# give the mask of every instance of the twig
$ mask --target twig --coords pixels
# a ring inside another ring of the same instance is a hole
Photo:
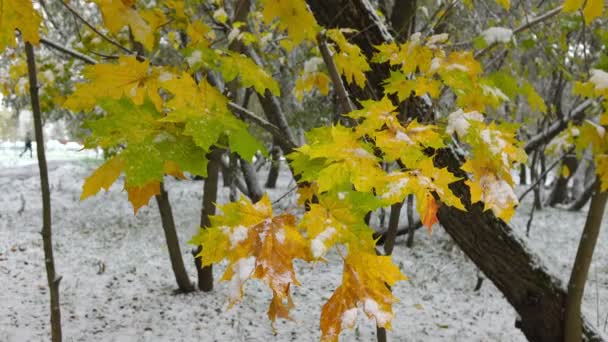
[[[41,37],[40,42],[46,46],[52,48],[69,55],[91,65],[97,64],[97,61],[92,58],[77,51],[71,49],[67,47],[61,45],[57,43]]]
[[[64,1],[60,1],[64,7],[74,15],[77,19],[83,23],[92,30],[92,31],[111,44],[124,51],[130,54],[134,54],[134,52],[129,49],[121,44],[113,40],[98,30],[90,23],[85,19],[74,9]]]

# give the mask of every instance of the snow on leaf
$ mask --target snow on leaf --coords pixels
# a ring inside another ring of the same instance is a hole
[[[201,229],[198,235],[193,238],[191,242],[203,246],[201,254],[204,266],[226,258],[229,264],[221,280],[230,281],[230,300],[231,306],[242,297],[242,289],[244,282],[248,279],[260,279],[272,290],[273,296],[268,313],[269,318],[274,321],[278,317],[288,318],[289,309],[293,306],[290,293],[290,285],[299,285],[296,279],[293,264],[293,259],[311,260],[310,251],[306,242],[295,226],[295,216],[287,214],[273,217],[271,203],[269,198],[266,194],[258,203],[254,204],[243,198],[236,202],[226,204],[220,208],[223,214],[211,217],[212,227]]]
[[[7,47],[12,47],[16,46],[15,30],[19,30],[23,39],[36,45],[40,39],[38,30],[40,25],[41,19],[37,12],[34,9],[31,0],[4,0],[0,7],[0,53]]]
[[[511,39],[513,35],[513,31],[511,29],[503,27],[490,27],[482,32],[482,35],[487,44],[500,43],[508,43]]]
[[[407,279],[392,262],[389,256],[378,256],[372,253],[351,252],[344,259],[344,268],[342,282],[327,302],[323,306],[321,316],[322,341],[337,341],[342,330],[353,326],[356,320],[358,308],[362,308],[365,313],[369,318],[373,318],[378,326],[390,329],[391,321],[393,317],[392,306],[397,300],[386,285],[393,286],[397,281]]]
[[[460,137],[464,137],[467,133],[470,126],[469,121],[477,121],[481,122],[485,119],[482,114],[476,111],[473,111],[465,113],[462,109],[460,109],[448,115],[448,124],[446,128],[446,133],[451,134],[455,133]]]
[[[80,199],[83,200],[98,193],[102,188],[107,191],[120,175],[124,167],[124,162],[120,157],[116,156],[108,160],[91,174],[85,181]]]

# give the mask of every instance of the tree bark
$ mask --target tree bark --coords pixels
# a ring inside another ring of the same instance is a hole
[[[25,49],[27,60],[31,102],[33,117],[39,169],[43,212],[43,224],[41,233],[43,240],[43,246],[45,258],[45,265],[50,296],[51,341],[55,342],[60,342],[62,338],[59,286],[61,279],[56,273],[54,259],[52,237],[51,204],[48,171],[45,154],[41,112],[38,91],[37,73],[36,68],[34,51],[32,46],[29,42],[25,42]]]
[[[194,287],[185,268],[182,256],[177,233],[168,194],[164,187],[163,183],[160,184],[160,194],[155,196],[161,218],[162,225],[167,245],[173,272],[180,292],[186,293],[194,291]]]
[[[587,278],[593,255],[599,234],[608,196],[608,192],[601,192],[599,180],[596,183],[596,192],[592,197],[587,219],[582,233],[568,286],[568,293],[566,301],[564,339],[565,342],[581,342],[582,336],[581,303]]]
[[[553,189],[549,197],[547,204],[553,207],[559,204],[563,204],[567,202],[569,198],[568,193],[568,184],[571,177],[574,173],[578,166],[578,161],[575,155],[566,155],[562,161],[561,167],[558,171],[558,177]],[[569,171],[569,176],[563,176],[562,171],[563,167],[567,167]]]
[[[201,228],[204,229],[211,226],[210,217],[215,215],[216,207],[218,184],[218,180],[220,165],[221,151],[215,150],[208,154],[207,177],[204,182],[202,206],[200,224]],[[197,250],[193,253],[195,256],[195,263],[198,275],[198,286],[201,291],[208,292],[213,290],[213,265],[202,266],[202,259],[198,256],[203,249],[200,245]]]
[[[399,221],[402,207],[404,202],[399,202],[392,205],[391,204],[391,208],[389,220],[389,224],[384,244],[384,249],[385,255],[391,255],[394,248],[396,237],[397,237]]]
[[[524,241],[520,239],[506,223],[495,218],[491,211],[483,211],[483,204],[470,205],[470,191],[463,180],[452,185],[454,191],[466,204],[467,211],[461,211],[451,207],[441,206],[438,213],[440,222],[458,245],[490,280],[497,286],[516,310],[521,318],[517,325],[530,341],[558,341],[563,339],[563,308],[566,293],[559,281],[548,273],[543,267],[538,257],[530,252]],[[306,0],[319,23],[326,27],[354,28],[361,31],[352,39],[369,58],[373,52],[373,46],[393,40],[381,21],[377,17],[374,9],[367,0]],[[368,72],[370,86],[377,98],[382,98],[380,83],[390,75],[387,65],[372,65],[372,71]],[[467,177],[460,169],[460,161],[448,150],[442,150],[436,160],[439,167],[446,166],[459,177]],[[596,333],[591,326],[584,322],[583,329],[587,340],[602,341],[601,336]],[[348,90],[359,99],[366,99],[370,93],[353,93],[352,85]],[[550,134],[542,134],[535,140],[535,144],[542,144]]]
[[[280,170],[280,149],[277,145],[276,140],[275,140],[271,149],[270,154],[270,168],[265,186],[267,188],[272,189],[276,188],[276,185],[278,178]]]
[[[252,202],[257,202],[264,196],[264,192],[259,183],[255,169],[252,164],[243,159],[244,158],[239,157],[240,166],[247,187],[248,195]]]

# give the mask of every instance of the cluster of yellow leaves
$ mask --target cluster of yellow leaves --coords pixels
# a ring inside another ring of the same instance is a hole
[[[448,34],[442,34],[431,36],[425,39],[418,33],[411,36],[409,41],[402,44],[390,43],[376,46],[377,51],[372,60],[379,63],[387,62],[392,66],[400,66],[399,70],[391,72],[390,77],[385,80],[385,93],[390,94],[396,93],[401,102],[412,95],[419,96],[427,95],[434,99],[438,98],[444,85],[450,87],[457,97],[457,105],[467,111],[484,111],[486,106],[495,107],[509,98],[489,81],[482,76],[483,70],[480,63],[476,61],[471,52],[454,51],[448,54],[442,49],[448,38]]]
[[[293,259],[312,260],[310,250],[304,238],[296,227],[295,216],[288,214],[273,216],[271,202],[266,194],[258,203],[254,204],[243,198],[238,201],[219,207],[224,215],[211,217],[213,226],[200,230],[190,243],[203,246],[201,254],[203,265],[209,265],[228,258],[229,264],[222,278],[225,281],[230,281],[230,301],[232,305],[242,297],[244,282],[249,279],[260,279],[272,290],[273,296],[268,312],[268,317],[274,322],[277,317],[289,318],[289,311],[293,306],[290,290],[291,285],[299,285],[293,266]]]
[[[15,30],[19,30],[24,40],[37,45],[40,39],[38,30],[40,25],[41,19],[39,15],[34,9],[31,0],[3,0],[0,4],[0,53],[7,47],[13,47],[16,45]]]
[[[479,112],[466,112],[459,110],[449,115],[447,133],[455,133],[462,141],[470,146],[471,154],[461,169],[472,175],[472,179],[466,180],[471,192],[471,203],[483,202],[486,210],[491,209],[496,216],[506,221],[510,220],[518,203],[518,199],[513,190],[513,180],[511,174],[512,164],[525,162],[527,157],[515,135],[515,130],[504,125],[498,126],[493,123],[489,124],[484,123],[484,118]]]
[[[146,49],[152,50],[155,44],[155,33],[159,27],[167,22],[165,15],[158,9],[144,9],[138,10],[136,4],[136,0],[94,0],[100,8],[103,18],[105,24],[111,33],[115,34],[125,27],[129,27],[136,41],[140,42]]]
[[[569,13],[577,11],[582,9],[583,16],[586,24],[590,24],[594,19],[602,15],[604,8],[604,0],[564,0],[563,11]]]

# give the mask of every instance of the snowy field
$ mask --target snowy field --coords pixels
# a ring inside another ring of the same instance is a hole
[[[320,308],[340,281],[341,267],[336,254],[328,254],[329,263],[312,265],[297,263],[298,279],[304,286],[293,288],[295,305],[292,321],[279,320],[274,333],[266,315],[271,293],[258,281],[248,281],[244,301],[227,311],[227,285],[218,281],[212,293],[173,294],[176,287],[170,265],[155,200],[135,216],[119,181],[107,192],[80,203],[79,198],[83,180],[100,161],[93,150],[80,152],[50,145],[50,171],[56,268],[63,279],[60,287],[64,341],[318,341]],[[431,235],[420,229],[413,250],[405,247],[404,238],[398,240],[393,258],[410,279],[395,286],[394,291],[401,301],[394,306],[395,316],[389,338],[393,341],[525,341],[524,336],[514,326],[516,314],[497,289],[487,280],[476,293],[477,270],[440,227],[436,226]],[[0,341],[49,341],[48,295],[41,238],[41,207],[37,166],[31,158],[18,159],[22,143],[16,150],[3,147],[0,154],[0,312]],[[585,218],[585,212],[573,213],[548,208],[536,213],[529,243],[555,275],[567,281]],[[200,214],[203,183],[199,181],[178,181],[166,179],[185,261],[192,279],[196,274],[187,242],[196,231]],[[584,311],[588,320],[606,334],[608,314],[608,228],[604,227],[596,252],[585,294]],[[375,341],[375,325],[360,315],[357,329],[342,333],[342,341]],[[512,223],[518,233],[524,235],[530,207],[531,194],[520,208]],[[277,199],[294,186],[283,168],[277,190],[270,191],[271,199]],[[290,195],[283,198],[274,209],[282,210],[293,205],[295,197]],[[227,189],[223,188],[218,201],[227,202]],[[215,268],[216,280],[222,274],[225,264]],[[259,179],[265,179],[265,169]]]

